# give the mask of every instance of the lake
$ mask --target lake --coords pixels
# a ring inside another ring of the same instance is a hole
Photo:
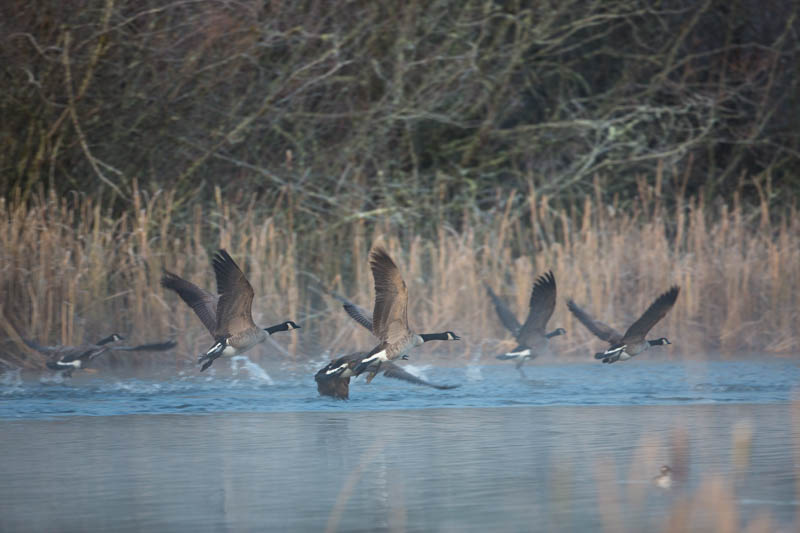
[[[693,527],[729,517],[742,526],[769,516],[771,530],[792,530],[799,511],[800,414],[790,401],[800,375],[796,362],[781,359],[697,363],[549,364],[529,365],[523,380],[510,364],[462,367],[410,366],[410,370],[438,383],[462,383],[459,389],[440,391],[379,377],[370,384],[352,383],[349,402],[318,397],[312,375],[322,362],[262,368],[244,357],[213,366],[214,373],[118,378],[83,376],[65,381],[49,376],[5,375],[0,385],[0,531],[522,531],[655,530],[685,518]],[[673,489],[657,488],[652,480],[663,463],[676,469]]]

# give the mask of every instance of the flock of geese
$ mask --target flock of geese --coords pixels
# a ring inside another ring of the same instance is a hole
[[[437,333],[417,333],[410,328],[408,321],[408,289],[398,268],[384,248],[376,247],[370,252],[369,261],[374,281],[375,299],[372,313],[338,296],[349,316],[375,336],[378,342],[371,350],[353,353],[334,359],[314,375],[320,395],[344,399],[349,397],[350,378],[365,374],[367,384],[378,374],[440,389],[450,389],[457,386],[430,383],[404,370],[395,361],[408,358],[409,350],[430,341],[457,341],[461,338],[452,331]],[[253,288],[240,268],[224,249],[220,249],[212,259],[217,288],[215,295],[165,269],[161,282],[162,287],[175,292],[195,313],[213,338],[213,345],[197,359],[203,372],[219,357],[240,355],[266,340],[273,333],[301,328],[291,320],[265,328],[256,325],[252,317]],[[531,292],[528,315],[524,323],[520,323],[505,303],[486,285],[487,292],[503,325],[514,335],[517,345],[512,351],[496,356],[499,360],[512,360],[523,377],[523,364],[548,350],[549,339],[567,333],[560,327],[547,333],[547,326],[556,306],[556,280],[550,270],[536,279]],[[597,320],[570,299],[567,304],[569,310],[592,333],[610,345],[607,349],[594,355],[606,364],[627,360],[654,346],[670,344],[668,338],[646,339],[648,333],[674,305],[680,290],[675,286],[659,296],[638,319],[623,333]],[[117,345],[122,336],[114,334],[93,344],[78,346],[44,346],[28,339],[22,339],[29,347],[49,356],[48,367],[68,375],[74,370],[83,368],[97,357],[112,351],[161,351],[173,349],[177,343],[172,341],[130,346]]]

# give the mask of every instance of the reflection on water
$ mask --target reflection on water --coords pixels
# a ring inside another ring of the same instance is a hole
[[[792,430],[786,423],[790,415],[788,405],[688,405],[684,406],[544,407],[378,411],[88,417],[4,422],[0,458],[0,531],[76,531],[145,530],[158,531],[325,530],[367,531],[399,528],[411,531],[500,531],[593,530],[618,521],[633,532],[662,526],[677,498],[697,487],[703,477],[716,474],[734,487],[744,521],[767,509],[778,523],[790,524],[796,510]],[[687,477],[672,491],[660,490],[650,482],[661,464],[675,459],[669,446],[675,427],[685,428]],[[753,428],[748,460],[737,465],[731,427],[743,421]]]
[[[379,377],[370,385],[355,381],[348,403],[317,396],[312,375],[320,363],[264,369],[244,357],[204,374],[189,372],[160,379],[99,379],[88,375],[69,380],[38,379],[11,372],[0,379],[0,531],[322,531],[371,531],[375,530],[450,531],[652,530],[675,518],[676,510],[698,502],[693,520],[719,521],[720,509],[696,494],[728,495],[744,524],[767,511],[777,527],[792,530],[792,519],[799,514],[795,458],[800,458],[799,414],[792,414],[790,400],[800,376],[796,363],[783,360],[678,364],[662,363],[531,365],[526,370],[531,379],[520,379],[513,366],[408,367],[431,381],[463,384],[458,390],[440,391]],[[659,490],[652,481],[662,464],[671,464],[678,478],[672,491]]]

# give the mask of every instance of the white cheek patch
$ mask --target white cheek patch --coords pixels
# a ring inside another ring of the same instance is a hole
[[[79,360],[74,360],[76,361],[68,362],[58,361],[57,364],[58,366],[65,367],[81,368],[81,361]]]
[[[506,355],[521,357],[530,356],[531,352],[530,348],[516,352],[510,352]]]

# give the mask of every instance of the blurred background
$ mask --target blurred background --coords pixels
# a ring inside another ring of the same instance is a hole
[[[621,329],[673,282],[684,288],[676,306],[661,326],[677,340],[673,354],[797,353],[800,282],[800,221],[797,203],[800,181],[798,4],[778,1],[572,1],[552,3],[466,1],[136,2],[122,1],[10,2],[0,6],[2,85],[0,93],[0,280],[2,365],[38,368],[43,362],[18,342],[18,333],[56,344],[93,341],[110,333],[179,337],[184,343],[174,357],[192,359],[208,342],[204,329],[184,305],[157,285],[163,267],[213,290],[210,256],[218,246],[230,250],[256,289],[255,317],[266,325],[290,318],[302,323],[305,335],[276,337],[275,357],[305,358],[323,348],[335,351],[370,342],[367,334],[352,328],[327,289],[371,308],[371,279],[366,258],[372,244],[386,244],[404,272],[412,294],[412,320],[428,329],[456,329],[466,342],[442,348],[453,358],[470,357],[486,343],[508,343],[481,286],[487,282],[522,314],[534,277],[553,268],[562,298],[572,298]],[[553,323],[570,330],[558,349],[566,357],[586,354],[590,337],[559,304]]]

